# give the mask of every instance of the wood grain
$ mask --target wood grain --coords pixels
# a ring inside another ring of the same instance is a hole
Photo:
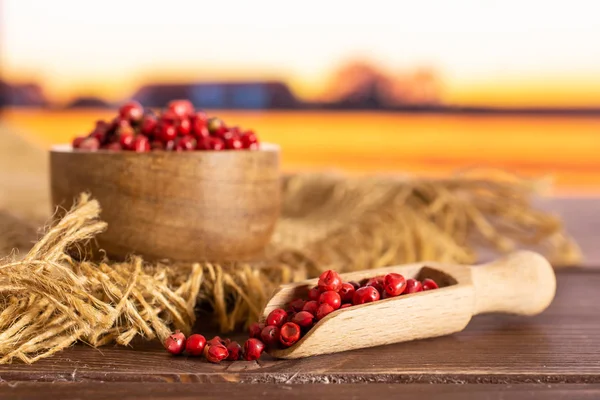
[[[447,265],[438,263],[422,263],[342,274],[342,281],[357,281],[394,272],[402,274],[407,278],[432,278],[441,285],[437,290],[420,292],[338,310],[328,315],[317,323],[302,339],[289,348],[269,350],[269,354],[277,358],[292,359],[435,337],[452,334],[465,328],[473,315],[492,312],[500,312],[530,316],[538,314],[547,308],[555,295],[556,281],[552,267],[545,258],[535,252],[519,251],[482,266]],[[285,308],[289,301],[316,285],[317,281],[313,279],[281,286],[264,309],[263,319],[275,308]]]
[[[106,347],[96,350],[81,344],[30,366],[19,363],[0,366],[0,379],[6,381],[51,381],[171,382],[314,383],[505,383],[600,383],[600,274],[592,270],[572,269],[558,272],[556,299],[544,313],[534,317],[503,315],[483,315],[474,317],[466,329],[454,335],[296,360],[278,360],[265,356],[258,362],[225,362],[219,365],[213,365],[199,359],[182,357],[170,357],[158,343],[135,343],[134,348]]]
[[[521,400],[538,398],[548,400],[595,400],[600,398],[600,385],[569,384],[565,385],[530,384],[516,385],[439,385],[407,384],[403,385],[375,384],[364,385],[342,384],[299,385],[281,384],[272,385],[264,384],[247,385],[225,384],[172,384],[150,383],[139,384],[131,383],[57,383],[20,383],[16,385],[0,384],[0,399],[21,400],[19,399],[44,400],[49,398],[94,400],[98,399],[117,398],[121,400],[157,398],[162,399],[204,399],[259,400],[284,398],[289,399],[402,399],[459,400],[480,399],[491,400]]]
[[[275,146],[267,146],[258,151],[183,152],[157,152],[143,153],[98,151],[93,152],[53,150],[50,157],[52,198],[54,205],[69,207],[78,194],[85,191],[89,192],[103,205],[102,219],[108,223],[108,231],[98,237],[99,245],[113,257],[124,258],[133,251],[150,259],[168,259],[190,261],[209,260],[213,261],[249,259],[258,256],[269,241],[279,214],[280,202],[279,149]]]

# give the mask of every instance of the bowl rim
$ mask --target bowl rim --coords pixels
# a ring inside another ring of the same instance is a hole
[[[50,147],[50,152],[59,153],[95,154],[113,154],[117,155],[121,154],[175,154],[179,155],[186,154],[205,154],[228,153],[237,154],[249,152],[280,152],[280,147],[278,144],[261,142],[258,150],[235,150],[227,149],[216,151],[189,151],[185,152],[165,151],[151,151],[142,153],[138,153],[131,151],[116,151],[103,149],[99,149],[95,151],[74,151],[74,150],[71,144],[55,144]]]

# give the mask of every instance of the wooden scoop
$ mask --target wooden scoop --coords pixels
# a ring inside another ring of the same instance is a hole
[[[446,335],[460,331],[465,328],[473,315],[497,312],[530,316],[539,314],[549,306],[555,295],[556,281],[552,267],[544,257],[534,252],[520,251],[488,264],[477,266],[452,265],[436,263],[422,263],[398,266],[341,274],[343,281],[357,281],[394,272],[402,274],[405,278],[434,279],[441,288],[434,290],[410,294],[338,310],[328,315],[317,323],[302,339],[289,348],[270,350],[269,354],[277,358],[292,359]],[[283,308],[292,300],[299,297],[306,298],[308,290],[317,284],[318,278],[281,286],[264,309],[263,320],[273,309]]]

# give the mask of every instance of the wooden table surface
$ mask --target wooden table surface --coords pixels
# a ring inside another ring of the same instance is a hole
[[[120,400],[135,398],[195,398],[201,393],[207,398],[255,399],[268,397],[313,398],[408,398],[461,399],[470,398],[509,399],[600,399],[600,217],[600,199],[556,199],[543,205],[564,215],[570,231],[582,245],[586,260],[581,266],[559,270],[557,294],[553,304],[541,315],[530,318],[505,315],[485,315],[475,317],[464,331],[450,336],[298,360],[280,361],[265,357],[257,362],[238,362],[213,365],[199,359],[168,356],[159,343],[138,342],[131,348],[112,346],[95,349],[79,345],[32,365],[16,364],[0,366],[0,399],[39,398],[47,397],[92,399],[118,396]]]

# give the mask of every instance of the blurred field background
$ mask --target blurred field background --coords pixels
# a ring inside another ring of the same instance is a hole
[[[534,0],[526,2],[509,1],[399,2],[375,2],[367,8],[349,3],[309,2],[286,13],[280,3],[267,1],[250,4],[228,0],[214,3],[185,1],[106,2],[96,6],[74,1],[6,0],[2,2],[2,111],[0,115],[0,147],[4,165],[26,169],[28,164],[10,162],[23,146],[9,145],[17,138],[43,150],[91,130],[96,119],[112,119],[117,105],[129,98],[137,98],[146,106],[162,107],[169,98],[190,97],[196,105],[234,125],[255,129],[263,141],[279,143],[283,149],[283,164],[285,171],[334,169],[354,173],[401,173],[440,176],[462,168],[481,167],[500,168],[529,177],[552,176],[560,194],[600,194],[600,47],[593,38],[600,38],[600,27],[596,18],[600,7],[593,1],[577,1],[567,4]]]

